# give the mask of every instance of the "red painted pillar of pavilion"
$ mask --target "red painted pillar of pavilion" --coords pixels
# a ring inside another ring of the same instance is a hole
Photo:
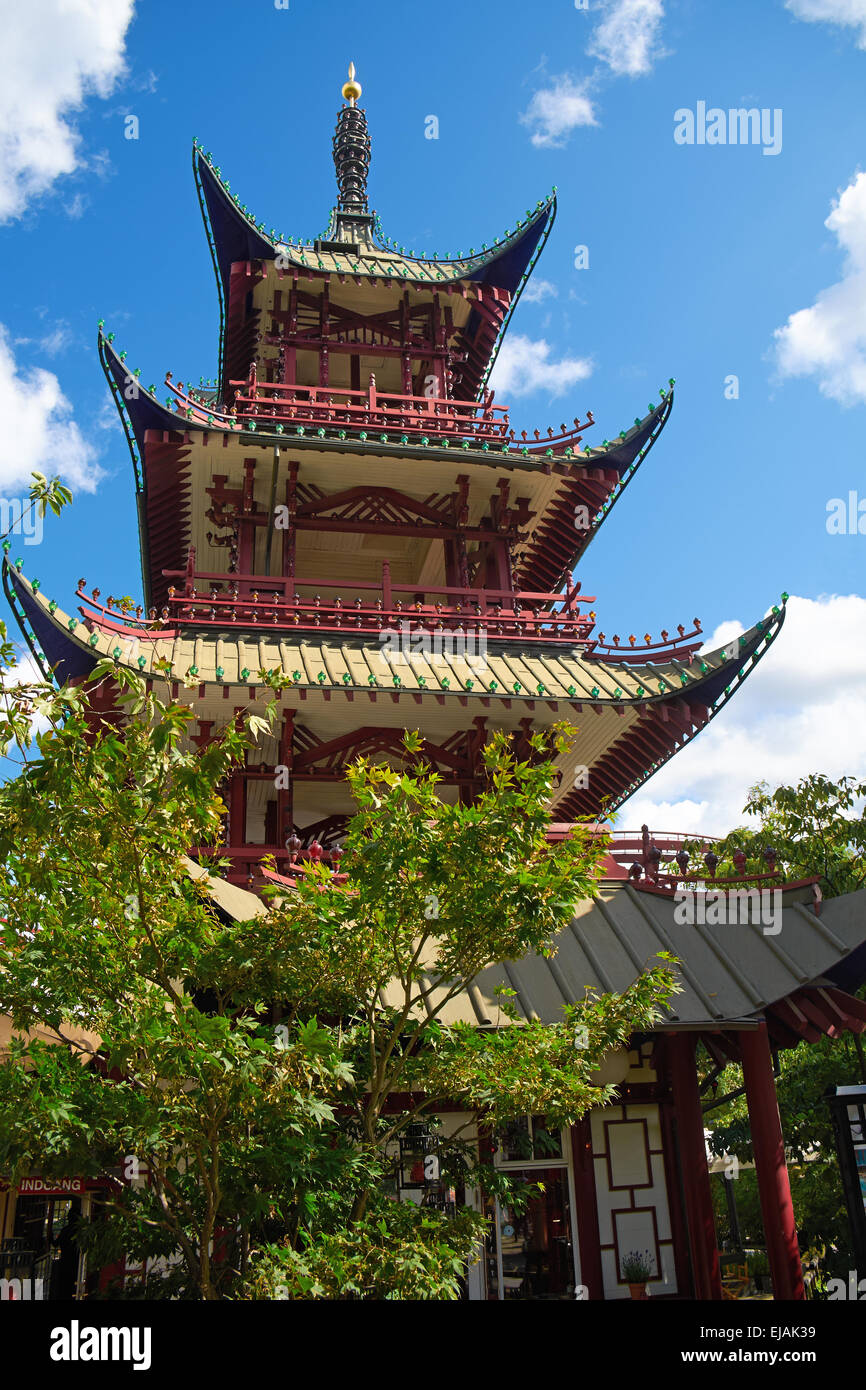
[[[576,1222],[580,1260],[581,1282],[587,1289],[589,1300],[603,1300],[604,1296],[599,1226],[590,1119],[588,1115],[571,1127],[571,1137],[576,1205]]]
[[[757,1030],[742,1031],[739,1036],[746,1094],[750,1119],[755,1164],[765,1236],[775,1300],[801,1300],[806,1298],[776,1091],[766,1022],[762,1022]]]
[[[667,1035],[666,1040],[666,1058],[676,1112],[683,1187],[695,1296],[697,1300],[722,1300],[722,1289],[701,1105],[695,1058],[696,1037],[686,1032]]]

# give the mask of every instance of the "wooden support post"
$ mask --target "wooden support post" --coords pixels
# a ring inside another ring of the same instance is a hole
[[[675,1108],[695,1298],[699,1300],[722,1300],[722,1291],[700,1097],[698,1085],[695,1054],[696,1036],[687,1032],[667,1034],[665,1049]]]
[[[325,279],[322,292],[320,311],[320,333],[321,341],[319,365],[319,384],[326,387],[329,382],[329,367],[328,344],[330,318],[329,313],[329,280]]]
[[[252,519],[252,514],[255,508],[254,495],[254,486],[256,462],[254,458],[246,458],[244,462],[244,481],[243,485],[241,514],[238,525],[239,543],[239,557],[238,566],[240,574],[249,575],[254,573],[255,525]]]
[[[284,714],[279,752],[279,763],[288,770],[288,787],[277,786],[277,841],[280,846],[284,846],[286,839],[292,834],[293,820],[293,787],[292,783],[294,710],[286,710]],[[285,779],[281,777],[280,782]]]
[[[751,1127],[754,1157],[770,1271],[776,1300],[804,1300],[805,1292],[800,1255],[766,1023],[762,1022],[757,1030],[741,1031],[739,1036],[745,1087]]]
[[[246,779],[244,771],[238,770],[231,774],[230,812],[229,819],[229,847],[241,848],[246,844]]]
[[[586,1115],[576,1124],[571,1127],[571,1138],[576,1205],[575,1218],[580,1259],[580,1281],[587,1288],[589,1300],[604,1300],[600,1235],[592,1144],[590,1115]]]
[[[288,581],[285,587],[286,599],[293,599],[295,592],[296,538],[297,486],[299,463],[294,460],[289,462],[289,474],[286,485],[286,505],[288,512],[288,527],[283,534],[282,559],[282,575]]]

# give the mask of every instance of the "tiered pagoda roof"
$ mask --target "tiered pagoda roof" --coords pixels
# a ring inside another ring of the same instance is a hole
[[[582,442],[592,417],[518,436],[486,385],[502,333],[553,224],[555,196],[542,200],[499,241],[451,258],[416,256],[389,244],[366,200],[369,137],[352,76],[333,140],[339,198],[321,238],[295,243],[255,220],[226,184],[211,157],[195,145],[193,167],[221,294],[220,372],[214,383],[193,388],[167,374],[168,400],[163,404],[100,325],[99,352],[133,458],[142,547],[143,605],[132,615],[80,582],[78,616],[65,612],[15,565],[4,564],[4,586],[32,649],[59,680],[84,680],[105,656],[153,680],[190,689],[202,731],[219,729],[241,706],[271,697],[275,673],[287,684],[278,697],[290,739],[296,738],[295,776],[319,781],[308,814],[336,822],[328,802],[345,761],[372,747],[388,757],[398,730],[420,726],[445,783],[470,796],[477,781],[479,739],[496,725],[521,735],[565,717],[578,724],[579,738],[561,767],[552,819],[561,822],[615,808],[717,714],[775,637],[784,618],[784,603],[727,647],[702,655],[700,625],[621,639],[596,632],[596,612],[572,572],[671,416],[673,380],[632,424],[594,446]],[[407,632],[414,649],[396,665],[383,651],[383,632]],[[275,505],[284,500],[292,531],[275,531]],[[466,640],[483,633],[482,662],[468,658]],[[279,761],[279,749],[268,749],[257,776]]]

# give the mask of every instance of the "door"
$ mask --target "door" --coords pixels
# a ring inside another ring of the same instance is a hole
[[[496,1299],[543,1300],[573,1299],[575,1295],[575,1268],[567,1166],[558,1167],[511,1170],[510,1175],[521,1181],[538,1185],[538,1191],[521,1210],[516,1210],[506,1202],[490,1198],[487,1204],[490,1227],[487,1250],[488,1296]]]

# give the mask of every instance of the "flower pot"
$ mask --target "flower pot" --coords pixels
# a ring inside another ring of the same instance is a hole
[[[632,1300],[644,1300],[648,1298],[645,1282],[634,1282],[629,1284],[630,1296]]]

